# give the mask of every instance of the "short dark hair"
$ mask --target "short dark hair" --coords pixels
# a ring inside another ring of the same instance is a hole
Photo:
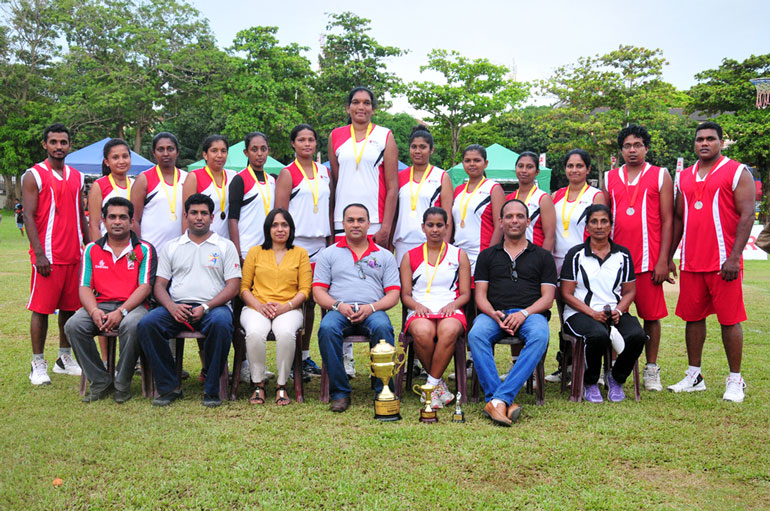
[[[448,217],[446,211],[442,208],[433,206],[426,209],[423,215],[423,225],[427,220],[428,216],[433,215],[438,215],[442,216],[444,222],[447,223],[448,221]]]
[[[304,130],[310,130],[313,134],[316,140],[318,140],[318,136],[316,131],[310,124],[303,123],[296,126],[291,130],[290,135],[290,141],[293,142],[295,141],[299,133]]]
[[[507,205],[511,203],[517,203],[521,204],[524,208],[527,214],[528,217],[529,215],[529,211],[528,207],[522,200],[518,199],[510,199],[506,201],[505,201],[501,208],[500,213],[500,215],[501,219],[504,215],[504,211]]]
[[[264,250],[268,250],[272,249],[272,239],[270,234],[270,230],[276,216],[280,214],[283,216],[289,225],[290,230],[286,245],[286,249],[292,249],[295,235],[295,225],[293,219],[288,210],[281,208],[273,208],[266,216],[263,226],[264,240],[261,246]]]
[[[71,137],[68,128],[64,124],[60,123],[53,123],[45,128],[42,135],[42,141],[47,142],[49,133],[66,133],[69,141]]]
[[[713,129],[717,132],[719,140],[723,140],[723,130],[721,126],[715,122],[711,121],[701,122],[695,129],[696,138],[698,132],[702,130],[709,129]]]
[[[227,149],[229,146],[227,139],[224,135],[214,134],[215,135],[210,135],[205,138],[202,144],[202,152],[207,152],[210,148],[213,143],[219,141],[223,141]]]
[[[605,212],[608,216],[611,224],[613,223],[613,219],[611,211],[609,207],[603,204],[592,204],[585,209],[586,221],[587,225],[592,215],[601,212]]]
[[[523,158],[527,157],[532,159],[538,172],[539,172],[540,168],[539,167],[539,155],[531,151],[523,151],[518,157],[515,163],[515,166],[517,166],[520,160]]]
[[[464,149],[462,153],[462,158],[464,158],[467,152],[471,151],[475,151],[479,152],[483,159],[487,161],[487,155],[486,148],[479,144],[471,144]]]
[[[158,143],[162,139],[169,139],[174,145],[179,152],[179,142],[176,136],[169,132],[165,131],[159,133],[153,138],[152,143],[152,151],[154,152]]]
[[[258,131],[254,131],[249,133],[244,136],[244,145],[245,143],[244,149],[248,150],[249,145],[251,140],[256,137],[261,137],[265,140],[266,146],[267,144],[269,148],[269,141],[267,136],[263,133]]]
[[[192,195],[185,201],[184,206],[184,212],[187,214],[189,210],[192,205],[198,205],[203,204],[207,206],[210,214],[213,214],[214,208],[215,206],[213,201],[208,195],[197,193]]]
[[[351,105],[353,98],[355,94],[362,91],[366,92],[369,96],[372,103],[372,107],[376,109],[376,99],[373,93],[369,88],[362,86],[357,86],[350,91],[347,97],[346,102],[347,106]]]
[[[345,215],[347,210],[351,207],[359,207],[365,210],[367,219],[368,221],[370,218],[369,211],[367,207],[364,205],[360,203],[351,203],[346,206],[343,210],[343,220],[344,222]]]
[[[104,161],[108,158],[109,153],[113,147],[121,146],[125,146],[128,151],[130,157],[131,151],[130,147],[126,141],[121,138],[113,138],[108,141],[104,146],[103,150],[102,173],[103,176],[107,176],[111,173],[111,169],[106,165]]]
[[[651,143],[651,136],[645,127],[631,123],[630,125],[622,129],[619,133],[617,138],[618,148],[622,149],[626,138],[632,135],[642,139],[643,143],[646,148],[649,148]]]
[[[112,197],[105,202],[102,208],[102,217],[105,218],[107,217],[109,207],[124,207],[128,208],[129,220],[133,219],[134,210],[134,206],[130,201],[125,198],[121,197]]]
[[[428,144],[432,150],[434,146],[434,139],[432,135],[428,129],[425,125],[420,124],[412,128],[409,138],[409,145],[411,145],[415,138],[423,138]]]
[[[583,161],[586,167],[589,168],[591,164],[591,159],[590,154],[586,151],[582,149],[572,149],[565,155],[563,163],[565,168],[570,157],[574,155],[578,155]]]

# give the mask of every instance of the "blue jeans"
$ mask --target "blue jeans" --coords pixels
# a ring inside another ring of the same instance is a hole
[[[137,329],[142,349],[150,363],[158,392],[162,395],[172,391],[180,385],[176,372],[175,362],[167,339],[176,337],[181,331],[190,331],[186,326],[176,321],[165,307],[160,306],[150,311],[139,323]],[[206,336],[204,343],[204,364],[207,369],[204,387],[204,393],[218,396],[220,376],[227,362],[233,332],[232,311],[226,306],[219,306],[212,309],[202,317],[201,321],[192,325]]]
[[[332,400],[348,397],[352,391],[343,363],[342,345],[344,336],[353,335],[366,335],[370,341],[370,347],[375,345],[382,339],[394,346],[394,331],[387,313],[383,311],[374,312],[361,323],[353,325],[342,313],[335,311],[328,311],[321,321],[318,332],[319,349],[329,378],[330,397]],[[375,382],[375,392],[380,392],[382,388],[382,381],[378,379]]]
[[[485,400],[498,399],[504,401],[508,406],[512,403],[527,379],[531,376],[547,349],[549,340],[549,330],[547,318],[540,314],[531,314],[518,329],[517,336],[521,337],[525,344],[516,362],[504,381],[500,380],[494,358],[493,344],[508,335],[498,324],[494,319],[485,314],[479,314],[475,319],[472,327],[468,335],[468,339],[478,377],[485,394]],[[502,311],[507,315],[521,309],[509,309]]]

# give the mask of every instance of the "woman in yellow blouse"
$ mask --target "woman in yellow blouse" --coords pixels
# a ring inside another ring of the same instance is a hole
[[[296,331],[303,325],[301,306],[311,292],[312,272],[306,249],[293,245],[295,229],[293,220],[288,211],[279,207],[268,214],[264,223],[264,243],[250,249],[242,266],[241,297],[245,305],[241,314],[241,324],[245,331],[247,354],[252,382],[256,387],[249,401],[253,404],[264,404],[266,397],[265,387],[266,339],[271,330],[276,338],[277,377],[276,402],[279,406],[289,405],[290,401],[285,385],[294,359]]]

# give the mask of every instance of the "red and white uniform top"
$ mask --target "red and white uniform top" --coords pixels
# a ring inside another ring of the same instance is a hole
[[[318,173],[317,194],[317,205],[314,205],[314,195],[316,188],[313,168],[303,168],[307,179],[303,175],[295,161],[285,168],[290,172],[292,183],[288,209],[295,222],[295,240],[311,238],[321,239],[331,235],[331,229],[329,221],[330,189],[330,175],[329,170],[325,165],[315,164]]]
[[[151,243],[159,253],[168,241],[178,237],[182,234],[182,219],[184,211],[183,200],[183,185],[188,173],[179,169],[175,169],[177,183],[175,192],[173,182],[168,183],[158,177],[157,166],[143,172],[147,183],[147,189],[141,223],[141,231],[142,239]],[[174,209],[172,214],[171,202],[174,202]]]
[[[438,313],[440,309],[455,300],[459,294],[459,274],[461,249],[451,244],[444,244],[444,251],[436,267],[427,263],[424,259],[423,249],[424,245],[413,248],[407,254],[412,272],[412,296],[414,300],[428,308],[433,313]],[[414,311],[410,310],[407,319],[413,315]],[[431,285],[429,293],[427,288],[429,279]]]
[[[626,183],[626,165],[607,172],[605,181],[610,197],[613,220],[612,241],[627,248],[631,253],[635,274],[652,271],[658,259],[661,241],[660,192],[663,186],[666,169],[646,163],[644,168],[632,182]]]
[[[410,173],[411,167],[400,171],[398,175],[399,180],[398,199],[398,218],[394,232],[394,242],[421,243],[426,241],[425,235],[421,229],[423,214],[429,207],[440,206],[440,200],[442,179],[446,172],[439,168],[431,165],[427,174],[419,181],[410,181]],[[416,198],[414,212],[412,208],[412,197]]]
[[[471,264],[471,273],[474,274],[476,258],[480,252],[490,246],[491,238],[494,232],[494,228],[491,201],[491,193],[493,188],[502,186],[496,182],[486,178],[474,193],[470,188],[464,195],[465,182],[454,189],[454,203],[452,209],[453,222],[455,231],[453,244],[467,253]],[[463,207],[467,202],[466,213],[463,221],[462,214]]]
[[[545,238],[541,218],[541,201],[548,193],[537,187],[528,198],[524,196],[518,197],[516,191],[506,196],[506,201],[517,198],[523,202],[526,201],[530,222],[526,232],[526,239],[536,245],[542,247]]]
[[[274,177],[264,171],[265,182],[259,181],[256,175],[247,167],[234,176],[228,176],[228,215],[224,222],[226,227],[231,213],[233,218],[238,220],[238,231],[240,243],[239,252],[245,258],[249,249],[264,242],[264,222],[268,213],[275,207],[275,193],[276,181]],[[212,184],[208,187],[213,194],[212,199],[218,207],[218,198]],[[215,206],[215,222],[221,218]],[[204,169],[203,173],[210,183],[211,181]],[[225,237],[229,240],[229,229]],[[200,189],[200,181],[198,183]]]
[[[562,188],[554,192],[553,199],[556,215],[556,233],[553,254],[557,269],[557,274],[560,273],[563,262],[567,252],[574,246],[582,243],[587,239],[585,210],[593,203],[596,195],[601,194],[601,190],[589,185],[578,201],[566,201],[569,186]],[[564,222],[568,218],[568,229],[565,233]]]
[[[229,185],[233,178],[238,173],[228,169],[223,169],[224,175],[224,180],[221,188],[218,188],[204,167],[199,169],[193,170],[191,173],[196,175],[197,183],[196,193],[201,193],[209,196],[214,201],[213,220],[211,226],[211,230],[224,238],[229,240],[228,218],[229,202]],[[224,193],[224,210],[222,207],[220,198]],[[225,214],[225,218],[220,217],[223,210]]]
[[[113,185],[108,176],[104,176],[94,181],[94,185],[100,188],[102,196],[102,208],[109,199],[114,197],[118,197],[130,200],[129,193],[130,187],[133,183],[131,178],[127,176],[129,182],[129,186],[123,187],[116,183]],[[103,236],[107,232],[103,222],[100,221],[100,231]]]
[[[338,177],[335,190],[335,206],[333,218],[335,223],[342,223],[344,209],[348,204],[357,203],[365,205],[369,211],[370,221],[373,225],[381,223],[385,205],[386,193],[384,162],[384,156],[387,139],[392,136],[390,129],[375,124],[368,138],[364,141],[355,142],[351,137],[350,125],[334,129],[331,134],[333,149],[339,165]],[[362,155],[357,169],[355,149]],[[364,143],[363,153],[361,147]]]
[[[38,202],[34,220],[45,256],[51,264],[69,265],[79,263],[81,259],[82,235],[80,220],[80,203],[84,182],[82,174],[68,165],[64,165],[63,176],[52,170],[46,160],[33,166],[26,171],[34,178],[38,191]],[[31,246],[29,253],[34,266],[35,256]]]
[[[682,193],[684,204],[684,228],[681,243],[681,252],[680,269],[684,271],[697,272],[711,272],[718,271],[729,256],[735,241],[737,227],[740,216],[736,207],[734,192],[738,185],[741,174],[746,166],[723,155],[704,179],[698,175],[699,162],[681,172],[677,184],[678,193]],[[743,267],[742,256],[739,263]]]

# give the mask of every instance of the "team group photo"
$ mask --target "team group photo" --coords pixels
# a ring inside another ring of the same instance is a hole
[[[411,59],[408,50],[379,44],[400,39],[376,29],[386,16],[325,12],[316,65],[307,46],[281,46],[283,26],[238,25],[232,45],[220,51],[210,25],[221,21],[201,2],[156,1],[98,1],[69,5],[41,0],[3,2],[3,108],[0,236],[3,360],[4,458],[0,502],[6,509],[187,509],[414,509],[690,509],[762,509],[769,506],[767,333],[770,305],[770,220],[766,191],[770,169],[770,58],[759,45],[726,49],[672,85],[662,50],[614,43],[592,57],[555,57],[550,69],[533,71],[517,51],[511,64],[433,46],[419,74],[400,78],[399,59]],[[174,12],[176,33],[163,48],[153,34],[171,20],[163,12]]]

